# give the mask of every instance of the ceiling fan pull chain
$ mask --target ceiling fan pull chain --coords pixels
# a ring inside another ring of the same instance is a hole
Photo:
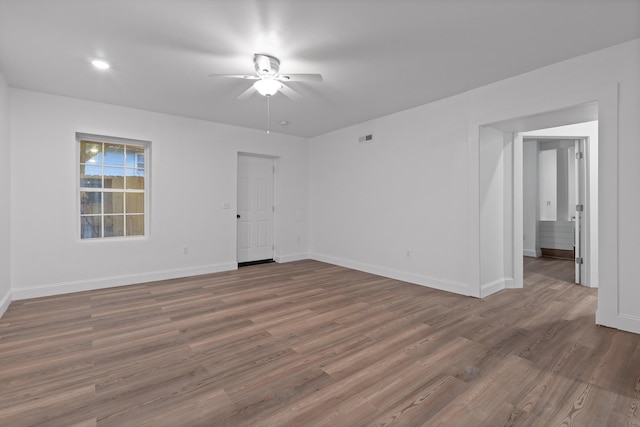
[[[267,134],[270,134],[270,96],[267,96]]]

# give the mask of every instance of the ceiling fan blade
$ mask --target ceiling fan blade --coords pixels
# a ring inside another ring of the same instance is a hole
[[[293,100],[298,100],[302,98],[301,95],[289,87],[283,84],[279,91],[284,95]]]
[[[321,74],[285,74],[277,76],[277,79],[283,81],[296,81],[317,82],[322,82],[323,78]]]
[[[239,95],[237,99],[240,100],[245,100],[252,96],[256,91],[256,90],[253,85],[251,86],[241,94]]]
[[[216,78],[220,77],[227,78],[245,79],[248,80],[255,80],[259,79],[259,77],[254,75],[250,75],[230,74],[209,74],[208,78],[209,77],[213,77]]]

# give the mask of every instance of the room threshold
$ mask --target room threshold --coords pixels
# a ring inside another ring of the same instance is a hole
[[[262,259],[264,260],[260,260],[250,261],[238,263],[238,268],[250,266],[255,265],[271,263],[275,262],[274,259]]]

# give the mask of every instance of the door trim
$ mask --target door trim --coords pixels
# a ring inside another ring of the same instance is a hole
[[[620,294],[619,285],[618,250],[619,227],[618,218],[618,178],[602,179],[603,174],[618,174],[618,100],[619,86],[617,82],[600,86],[584,86],[577,90],[556,93],[547,99],[537,98],[534,103],[528,104],[524,101],[503,106],[499,109],[488,112],[483,111],[469,119],[467,144],[469,159],[469,166],[467,176],[470,205],[468,217],[469,238],[468,245],[470,255],[469,270],[470,295],[480,296],[480,189],[478,184],[480,166],[479,147],[480,127],[534,115],[556,111],[582,104],[596,102],[598,107],[599,140],[598,162],[600,179],[599,184],[598,217],[599,235],[597,251],[598,257],[596,268],[599,285],[596,324],[614,327],[625,330],[638,330],[638,323],[621,313],[619,301]]]

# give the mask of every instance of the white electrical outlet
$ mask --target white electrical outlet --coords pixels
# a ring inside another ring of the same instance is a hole
[[[411,250],[406,250],[406,257],[407,259],[411,258]]]
[[[183,253],[185,255],[189,254],[189,247],[187,246],[183,246],[182,254]]]

